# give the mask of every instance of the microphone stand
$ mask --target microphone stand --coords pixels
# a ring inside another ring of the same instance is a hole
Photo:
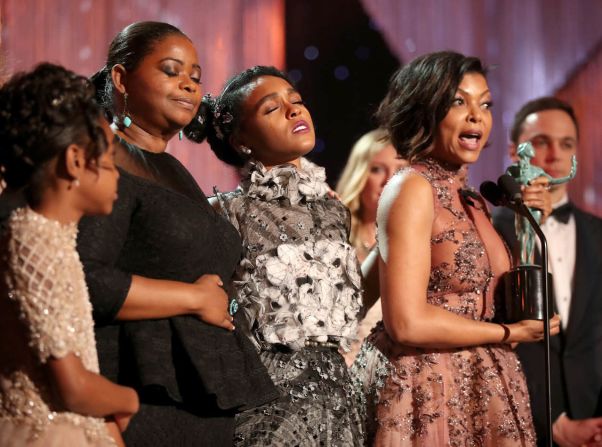
[[[552,423],[551,398],[551,377],[550,354],[550,326],[549,322],[550,318],[548,284],[548,250],[546,237],[527,206],[520,199],[511,201],[517,212],[527,219],[539,238],[541,246],[542,264],[542,294],[544,298],[543,306],[544,316],[544,351],[545,383],[546,423],[547,437],[547,446],[553,447]]]

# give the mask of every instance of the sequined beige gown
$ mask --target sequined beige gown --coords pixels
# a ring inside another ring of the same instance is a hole
[[[455,349],[422,349],[399,345],[391,340],[380,323],[365,343],[352,368],[352,374],[367,393],[368,423],[371,444],[379,446],[532,446],[535,442],[527,388],[520,363],[508,343]],[[411,168],[429,181],[433,188],[435,211],[431,241],[431,269],[427,295],[428,302],[468,319],[489,321],[494,317],[494,296],[500,275],[511,267],[508,252],[490,222],[489,216],[479,195],[473,192],[472,196],[465,194],[465,170],[446,167],[433,160],[427,160]]]
[[[99,372],[90,304],[81,264],[76,249],[77,225],[66,225],[47,219],[28,208],[22,208],[14,212],[8,223],[8,231],[0,243],[0,446],[62,446],[111,446],[115,444],[109,436],[102,419],[83,416],[61,410],[59,404],[53,396],[48,378],[44,370],[49,357],[60,358],[70,353],[78,354],[88,371]]]

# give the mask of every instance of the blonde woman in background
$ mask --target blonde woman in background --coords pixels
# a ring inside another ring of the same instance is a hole
[[[405,161],[399,158],[386,133],[383,129],[375,129],[363,135],[354,145],[336,188],[343,204],[348,207],[351,213],[351,221],[350,242],[355,248],[359,261],[363,262],[376,244],[376,214],[379,197],[387,181],[402,167],[408,165]],[[364,339],[377,322],[383,318],[379,299],[375,302],[366,298],[370,295],[366,294],[364,298],[364,309],[365,315],[358,327],[358,339],[352,346],[350,351],[344,354],[345,359],[348,366],[352,364]],[[377,268],[369,276],[375,276],[374,282],[378,281]]]

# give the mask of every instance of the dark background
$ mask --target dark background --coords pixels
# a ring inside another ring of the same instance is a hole
[[[285,16],[286,24],[286,65],[289,75],[293,78],[311,113],[316,131],[316,146],[308,158],[326,168],[329,183],[334,187],[353,144],[364,133],[374,128],[372,115],[386,92],[389,79],[399,65],[398,59],[391,53],[376,26],[369,18],[358,0],[305,0],[286,2]],[[318,50],[318,56],[311,61],[305,55],[315,56],[316,50],[307,47],[313,47]]]

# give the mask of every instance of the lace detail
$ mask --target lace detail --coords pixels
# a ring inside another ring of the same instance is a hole
[[[535,444],[527,387],[518,358],[507,344],[451,349],[423,349],[397,344],[389,337],[383,325],[379,323],[368,338],[352,369],[356,385],[367,393],[364,402],[368,415],[368,440],[375,445],[416,446],[446,445],[455,446],[522,446]],[[487,211],[480,196],[466,187],[466,169],[442,164],[429,158],[401,171],[398,175],[404,175],[411,171],[423,176],[432,185],[434,204],[434,217],[431,236],[431,268],[427,290],[427,302],[468,319],[488,321],[494,317],[496,290],[500,275],[511,267],[505,246],[492,228]],[[396,191],[386,190],[400,184],[396,182],[386,186],[383,196],[394,197]]]
[[[103,420],[62,411],[55,411],[56,404],[53,400],[50,385],[41,367],[51,357],[60,358],[70,353],[76,354],[89,371],[99,373],[90,304],[81,264],[75,248],[77,232],[76,224],[66,225],[47,219],[28,208],[22,208],[14,212],[9,221],[8,236],[2,242],[4,254],[2,258],[3,284],[8,299],[3,298],[0,305],[6,319],[0,327],[1,339],[15,341],[9,349],[2,351],[0,378],[0,420],[12,422],[28,428],[32,440],[42,436],[48,427],[64,423],[83,429],[90,442],[103,442],[107,445],[114,445],[105,428]]]
[[[220,199],[225,213],[239,230],[243,239],[244,255],[236,271],[234,283],[239,293],[239,299],[249,322],[252,337],[258,344],[267,347],[272,344],[280,344],[296,350],[303,348],[308,340],[338,342],[347,351],[357,331],[357,318],[361,305],[361,279],[355,251],[347,242],[349,219],[348,211],[340,202],[327,197],[328,188],[324,181],[324,171],[302,158],[302,171],[291,165],[277,166],[268,171],[259,163],[250,163],[246,168],[247,176],[241,183],[241,190],[234,194],[222,195]]]

